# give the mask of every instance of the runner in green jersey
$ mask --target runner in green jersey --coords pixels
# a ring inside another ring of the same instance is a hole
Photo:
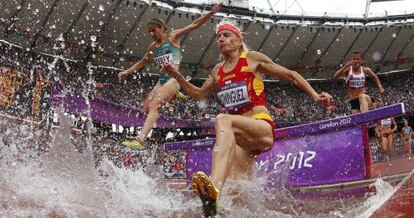
[[[198,28],[217,12],[220,10],[222,3],[213,6],[209,12],[201,16],[195,20],[189,25],[183,28],[177,29],[167,33],[167,28],[164,21],[158,18],[152,18],[147,23],[147,29],[153,39],[153,41],[148,48],[143,58],[128,69],[119,73],[118,75],[119,79],[123,79],[129,75],[142,69],[143,67],[153,59],[160,68],[163,63],[173,63],[174,67],[178,70],[182,57],[180,46],[180,39],[192,31]],[[136,147],[142,147],[144,143],[144,139],[147,137],[153,126],[157,121],[159,117],[158,109],[172,98],[182,95],[179,91],[180,87],[179,83],[164,72],[160,72],[160,77],[158,82],[146,98],[144,105],[144,110],[147,114],[147,118],[141,131],[135,139],[131,141],[125,141],[123,144],[127,146]]]

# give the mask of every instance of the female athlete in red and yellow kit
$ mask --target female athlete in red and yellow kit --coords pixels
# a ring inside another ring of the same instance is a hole
[[[313,98],[317,102],[328,105],[332,97],[326,93],[318,94],[302,76],[275,63],[268,57],[260,52],[248,51],[244,46],[242,33],[235,25],[228,23],[221,23],[216,27],[217,41],[223,61],[214,67],[209,77],[200,88],[191,84],[170,64],[163,64],[163,71],[168,73],[177,80],[185,92],[197,99],[203,99],[216,92],[227,113],[217,115],[215,123],[216,141],[213,153],[211,181],[204,172],[198,172],[193,175],[193,189],[203,202],[203,210],[205,217],[214,216],[217,212],[219,203],[218,199],[227,178],[238,179],[252,179],[256,155],[272,149],[274,142],[274,124],[266,105],[263,77],[267,75],[290,81]]]

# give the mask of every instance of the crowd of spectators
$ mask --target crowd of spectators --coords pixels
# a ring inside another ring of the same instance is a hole
[[[328,79],[320,81],[310,81],[312,86],[318,91],[325,91],[331,94],[334,98],[333,107],[328,108],[323,108],[317,104],[308,96],[292,84],[281,81],[270,81],[265,83],[268,104],[270,112],[279,123],[294,124],[312,122],[345,115],[349,112],[349,105],[347,101],[347,93],[344,85],[344,81],[333,81]],[[105,84],[101,88],[97,89],[98,96],[124,105],[141,108],[145,98],[158,79],[157,76],[147,74],[141,72],[126,81],[119,82],[116,78],[116,72],[107,73],[108,78],[101,83]],[[414,91],[410,88],[414,86],[414,74],[410,71],[404,72],[385,74],[380,74],[379,77],[385,90],[385,94],[382,97],[378,92],[373,81],[368,78],[367,85],[367,91],[374,101],[381,101],[386,105],[396,103],[403,102],[408,110],[414,109]],[[170,102],[161,110],[161,114],[165,116],[171,116],[182,119],[197,120],[210,119],[214,118],[217,114],[223,111],[216,96],[212,96],[204,102],[198,102],[191,98],[186,103],[181,103],[174,100]],[[197,85],[202,85],[202,80],[194,80],[193,83]]]
[[[145,98],[157,81],[158,77],[144,70],[125,80],[119,81],[117,77],[118,70],[100,67],[93,67],[86,64],[67,61],[54,57],[34,55],[27,52],[21,55],[19,49],[1,44],[0,49],[5,55],[0,56],[0,66],[13,67],[17,70],[29,73],[33,72],[34,66],[45,66],[46,76],[53,80],[59,79],[69,91],[84,92],[89,89],[89,94],[95,97],[109,100],[123,105],[141,109]],[[317,104],[309,97],[292,84],[278,81],[265,82],[268,104],[270,112],[279,123],[285,123],[296,124],[317,121],[347,114],[349,107],[347,100],[347,94],[343,81],[333,81],[329,79],[320,81],[310,81],[312,86],[318,91],[326,91],[334,97],[333,107],[329,109],[323,108]],[[414,73],[411,71],[386,74],[378,74],[386,93],[380,97],[373,81],[368,78],[367,87],[368,93],[373,99],[382,101],[385,105],[400,102],[404,102],[407,110],[413,109],[414,100],[414,91],[410,88],[414,86]],[[161,111],[161,115],[182,119],[195,120],[212,119],[217,114],[223,111],[216,96],[212,96],[204,102],[198,102],[189,97],[187,102],[183,103],[173,100],[165,105]],[[202,80],[192,80],[195,84],[200,85]]]

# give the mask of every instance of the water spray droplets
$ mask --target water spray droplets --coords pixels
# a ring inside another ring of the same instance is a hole
[[[99,6],[99,11],[103,11],[101,12],[105,11],[105,9],[103,5],[101,3]]]
[[[376,62],[380,61],[382,57],[382,55],[379,51],[375,51],[372,55],[372,59]]]
[[[57,39],[57,41],[61,41],[61,42],[65,41],[63,34],[62,32]]]
[[[91,45],[92,47],[96,47],[96,43],[97,37],[95,35],[91,35],[90,40],[91,38]]]

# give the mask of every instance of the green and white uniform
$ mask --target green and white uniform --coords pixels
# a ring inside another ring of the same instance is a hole
[[[182,59],[182,56],[181,49],[175,46],[167,39],[163,40],[163,44],[158,47],[155,47],[152,49],[154,57],[154,60],[159,68],[163,63],[171,63],[175,65],[179,65]],[[161,71],[159,81],[161,85],[164,85],[171,77],[168,73],[162,72]]]

